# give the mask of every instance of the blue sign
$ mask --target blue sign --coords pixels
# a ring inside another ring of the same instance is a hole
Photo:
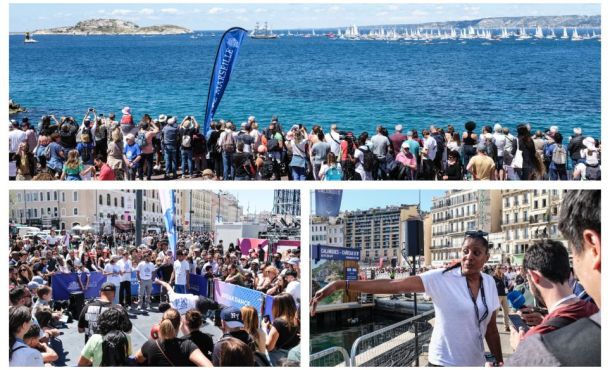
[[[315,212],[316,216],[321,216],[326,217],[330,216],[334,217],[338,216],[340,210],[342,197],[342,190],[315,190]]]
[[[246,306],[251,306],[255,308],[259,314],[259,317],[262,310],[263,302],[265,298],[264,294],[258,291],[232,284],[223,282],[219,280],[214,280],[214,300],[218,303],[227,306],[239,308]]]
[[[131,278],[131,295],[134,296],[138,296],[139,292],[139,283],[137,279],[137,273],[134,271],[132,271]],[[160,285],[153,282],[151,294],[156,295],[160,294],[161,289]]]
[[[226,31],[222,37],[218,48],[208,93],[207,103],[203,130],[207,133],[209,130],[210,124],[227,86],[233,69],[237,59],[242,41],[248,32],[242,28],[234,27]]]
[[[53,275],[51,282],[52,294],[53,300],[68,300],[73,292],[84,291],[85,300],[86,299],[98,297],[101,286],[106,282],[106,278],[101,272],[93,272],[76,274],[78,273],[59,274]],[[89,282],[87,286],[87,275],[89,275]]]
[[[345,260],[360,261],[360,249],[348,248],[332,247],[319,244],[312,246],[312,259],[317,261],[321,259],[334,260]]]
[[[351,267],[347,267],[349,268],[346,268],[345,276],[346,280],[358,280],[358,272],[357,268]]]
[[[203,276],[194,274],[189,274],[189,293],[193,294],[208,297],[208,278]]]

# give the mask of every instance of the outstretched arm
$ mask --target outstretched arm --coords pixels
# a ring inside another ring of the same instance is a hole
[[[168,294],[174,294],[174,291],[170,284],[157,278],[154,280],[156,281],[154,282],[159,284],[167,290]]]
[[[425,290],[421,277],[417,276],[412,276],[402,279],[388,279],[352,281],[349,282],[349,291],[377,294],[394,294],[412,292],[424,292]],[[338,280],[329,284],[325,287],[317,292],[314,296],[311,303],[311,315],[315,314],[317,304],[324,298],[328,296],[337,290],[345,289],[348,285],[345,280]]]

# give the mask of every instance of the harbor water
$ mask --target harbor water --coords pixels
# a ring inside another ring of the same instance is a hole
[[[231,119],[238,124],[254,114],[262,124],[267,124],[273,114],[285,125],[296,123],[328,125],[334,121],[344,130],[373,132],[376,124],[391,126],[397,123],[420,130],[433,123],[443,125],[452,124],[461,129],[468,119],[485,125],[500,122],[514,128],[519,122],[531,122],[535,130],[557,125],[569,136],[572,127],[581,126],[585,135],[600,136],[601,114],[600,43],[597,39],[574,42],[567,40],[435,40],[430,42],[333,40],[325,37],[284,37],[274,40],[245,40],[231,81],[215,117]],[[153,36],[35,36],[39,43],[25,44],[22,35],[10,36],[9,95],[30,111],[26,114],[36,121],[41,114],[74,115],[79,120],[90,106],[102,112],[119,112],[123,106],[131,106],[137,119],[146,112],[154,116],[161,114],[203,116],[212,66],[220,36],[196,35]]]

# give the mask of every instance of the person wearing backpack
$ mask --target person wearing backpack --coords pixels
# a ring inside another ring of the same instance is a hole
[[[597,367],[601,366],[601,270],[602,266],[601,247],[601,190],[569,190],[564,194],[559,221],[559,230],[568,241],[574,270],[584,288],[599,308],[598,312],[587,317],[579,319],[549,333],[531,335],[520,342],[516,350],[507,361],[506,366],[520,366],[539,367],[544,366]],[[571,290],[564,293],[570,300],[564,303],[578,302],[570,297]],[[556,301],[554,306],[549,307],[549,311],[554,312],[560,308]]]
[[[223,170],[223,179],[228,180],[233,180],[235,175],[235,168],[233,164],[233,155],[236,149],[236,142],[234,132],[234,126],[231,121],[227,121],[226,127],[224,131],[220,134],[218,141],[219,145],[219,149],[222,154]]]
[[[355,172],[359,174],[362,181],[367,181],[373,179],[372,172],[375,167],[375,161],[377,158],[373,152],[369,148],[366,144],[369,135],[365,132],[359,136],[358,141],[358,147],[354,152],[355,168]]]
[[[165,174],[164,178],[165,180],[169,179],[170,173],[173,173],[173,179],[177,179],[178,161],[178,128],[176,125],[176,117],[171,117],[167,119],[167,124],[162,131],[163,137],[162,141],[164,150],[165,170]]]
[[[63,169],[64,161],[67,155],[60,143],[61,139],[59,133],[53,133],[50,138],[50,142],[47,146],[44,153],[46,160],[47,167],[52,175],[57,177],[61,174]]]
[[[87,133],[83,133],[81,137],[80,141],[77,145],[77,150],[79,153],[84,169],[87,170],[94,165],[94,145],[91,141],[90,137]],[[83,178],[83,180],[90,180],[90,178]]]
[[[307,134],[304,128],[296,128],[287,135],[288,139],[290,134],[294,137],[289,143],[292,154],[292,158],[289,165],[292,175],[293,180],[298,181],[305,181],[308,161],[307,156]]]
[[[147,115],[146,114],[144,119],[140,122],[138,134],[136,138],[136,144],[140,147],[141,153],[141,164],[138,168],[138,178],[143,181],[144,173],[146,173],[146,179],[150,181],[153,173],[155,147],[153,143],[160,129],[150,119],[145,119]]]
[[[256,170],[253,163],[253,159],[251,154],[244,152],[244,147],[245,145],[243,141],[237,141],[236,153],[234,153],[232,157],[233,163],[235,170],[235,176],[234,180],[239,181],[244,181],[251,180],[256,174]]]
[[[573,174],[573,179],[578,180],[601,180],[601,175],[600,154],[598,149],[596,146],[595,141],[592,137],[588,137],[583,140],[584,149],[582,149],[580,153],[581,157],[581,162],[576,165]]]
[[[435,174],[434,160],[436,157],[438,152],[437,147],[437,142],[432,136],[428,130],[424,129],[422,133],[424,140],[423,148],[421,154],[422,154],[421,161],[422,159],[421,171],[420,176],[422,180],[434,180]]]
[[[549,180],[567,180],[567,156],[568,158],[567,150],[563,144],[563,136],[558,131],[553,137],[554,142],[551,144],[546,146],[544,156],[550,158],[549,169]]]
[[[341,142],[340,147],[340,162],[344,177],[343,180],[353,180],[355,176],[355,157],[354,155],[357,148],[356,144],[355,139],[352,132],[347,132]]]
[[[343,178],[343,172],[340,163],[337,162],[337,158],[334,153],[335,152],[330,151],[326,157],[326,161],[322,165],[317,176],[319,180],[330,181],[341,181]]]
[[[76,140],[76,136],[78,129],[77,125],[72,117],[63,117],[61,125],[59,129],[60,141],[61,145],[66,152],[76,148],[77,143]]]
[[[193,170],[193,135],[199,130],[199,126],[193,116],[186,116],[181,123],[179,131],[180,139],[180,147],[182,159],[182,178],[184,179],[192,177],[194,175]],[[186,170],[188,165],[188,171]]]
[[[432,125],[430,128],[430,136],[436,143],[436,150],[434,156],[430,155],[430,159],[433,161],[433,165],[436,173],[438,173],[444,170],[445,164],[444,157],[446,160],[446,155],[445,151],[446,147],[445,138],[443,134],[438,130],[436,126]]]

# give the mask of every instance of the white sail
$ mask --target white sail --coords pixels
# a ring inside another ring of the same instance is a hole
[[[576,27],[574,27],[571,40],[574,41],[581,41],[583,38],[580,36],[579,35],[577,30]]]
[[[561,37],[561,39],[567,39],[569,38],[568,34],[567,29],[566,27],[563,27],[563,33]]]
[[[542,29],[540,26],[537,26],[535,36],[537,38],[544,38],[543,30]]]

